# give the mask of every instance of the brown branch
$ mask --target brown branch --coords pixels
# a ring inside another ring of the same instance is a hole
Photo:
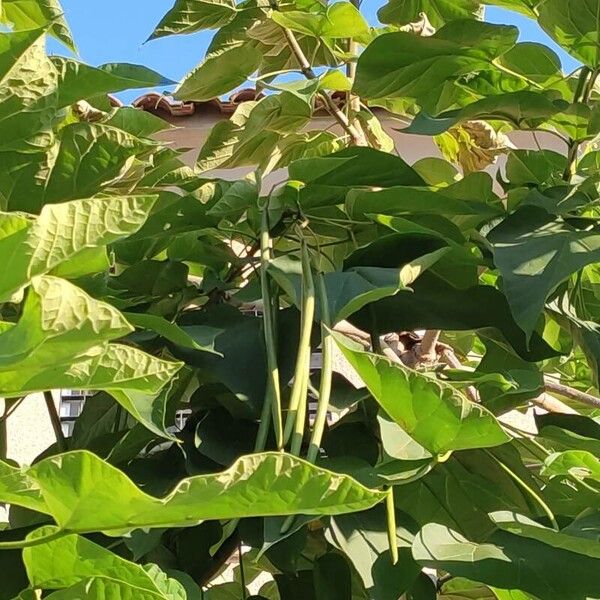
[[[441,330],[426,330],[419,345],[419,356],[422,362],[434,362],[437,358],[437,346],[441,332]]]
[[[59,415],[57,411],[54,399],[50,391],[45,391],[43,393],[47,409],[59,451],[60,453],[67,451],[67,443],[63,433]]]
[[[594,396],[585,392],[583,392],[565,385],[547,376],[544,376],[544,385],[546,390],[595,408],[600,408],[600,398]]]
[[[548,412],[563,414],[578,414],[576,411],[561,401],[546,393],[543,393],[530,401]]]
[[[368,146],[367,141],[363,133],[353,124],[349,120],[345,113],[340,109],[332,98],[324,91],[319,91],[318,94],[322,99],[328,111],[343,129],[351,138],[354,145],[359,146]],[[314,80],[318,78],[300,45],[294,33],[290,30],[282,26],[282,28],[287,43],[299,64],[301,71],[306,78],[310,80]],[[278,6],[276,1],[271,1],[271,8],[278,11]]]
[[[450,367],[456,369],[462,369],[464,368],[462,364],[457,357],[453,350],[449,348],[446,348],[442,351],[441,356],[442,360]],[[476,388],[473,386],[467,386],[466,393],[470,400],[479,404],[480,400],[479,395]]]

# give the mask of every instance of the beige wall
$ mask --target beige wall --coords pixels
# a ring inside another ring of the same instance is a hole
[[[7,458],[22,464],[30,464],[42,452],[55,442],[55,438],[43,395],[43,393],[28,395],[10,416],[7,421]],[[59,392],[53,392],[55,403],[58,411],[59,399]],[[0,400],[0,404],[4,404],[4,400]]]
[[[185,117],[171,117],[165,118],[177,128],[161,133],[157,137],[165,142],[172,143],[174,148],[190,149],[181,156],[188,165],[193,166],[199,151],[214,124],[224,118],[218,111],[207,110]],[[402,133],[396,130],[406,127],[406,122],[393,117],[381,110],[377,115],[388,134],[393,138],[397,152],[409,165],[425,157],[441,157],[441,153],[431,137]],[[537,149],[538,145],[545,148],[565,153],[567,148],[556,136],[546,133],[538,133],[534,135],[528,132],[512,132],[508,137],[515,146],[522,149]],[[252,171],[251,167],[230,169],[222,169],[206,172],[205,176],[227,179],[238,179]],[[312,120],[307,130],[330,130],[339,134],[340,130],[329,117],[317,117]],[[284,169],[269,175],[265,180],[264,192],[268,191],[275,185],[285,180],[286,174]],[[489,169],[491,174],[504,165],[505,159],[500,157],[496,166]]]

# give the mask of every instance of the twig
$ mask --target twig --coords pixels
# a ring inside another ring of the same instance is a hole
[[[420,343],[420,349],[419,354],[422,362],[433,362],[437,357],[436,347],[442,330],[426,330]]]
[[[543,393],[531,400],[532,403],[549,412],[560,414],[578,414],[576,411],[564,403],[550,395],[546,393]]]
[[[238,558],[240,570],[240,583],[242,596],[242,600],[246,600],[247,596],[247,591],[245,575],[244,565],[241,539],[238,545]]]
[[[324,91],[319,91],[318,94],[322,99],[328,111],[351,138],[355,146],[364,146],[368,145],[364,134],[354,125],[349,120],[342,110],[338,107],[333,99]],[[299,44],[295,34],[290,30],[282,26],[282,28],[287,43],[300,66],[300,70],[305,77],[310,80],[314,80],[318,78],[311,65]],[[276,0],[272,0],[270,4],[273,10],[280,10]]]
[[[58,448],[61,453],[67,451],[67,444],[63,433],[59,415],[58,414],[52,393],[48,390],[43,393],[46,405],[56,439]]]
[[[547,376],[544,376],[544,385],[546,390],[577,401],[595,408],[600,408],[600,398],[594,396],[585,392],[583,392],[565,385]]]
[[[443,361],[452,368],[457,369],[461,369],[463,368],[462,364],[456,356],[453,350],[446,348],[442,351],[441,357]],[[479,403],[480,401],[479,394],[474,386],[468,386],[466,389],[466,393],[470,400],[474,402]]]

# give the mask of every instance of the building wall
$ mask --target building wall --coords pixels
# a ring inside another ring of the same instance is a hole
[[[56,441],[43,394],[39,393],[27,396],[11,414],[6,423],[7,445],[7,458],[24,465],[31,464],[36,457]],[[53,395],[57,411],[59,406],[59,393],[55,391]]]

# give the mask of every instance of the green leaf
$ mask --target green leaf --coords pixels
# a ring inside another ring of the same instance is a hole
[[[55,56],[51,60],[59,74],[58,108],[69,106],[80,100],[89,99],[100,95],[132,89],[174,85],[175,83],[152,70],[142,66],[124,63],[114,63],[93,67],[77,60]]]
[[[3,0],[0,7],[1,11],[1,21],[12,25],[13,29],[18,31],[44,28],[48,27],[49,32],[74,52],[77,51],[70,31],[64,16],[62,8],[57,0]]]
[[[244,45],[208,54],[202,63],[188,74],[175,91],[175,98],[190,101],[204,101],[209,100],[231,91],[245,82],[252,73],[256,71],[261,61],[260,53],[253,47],[249,45]]]
[[[42,195],[33,206],[29,204],[26,209],[30,212],[38,212],[41,204],[60,202],[73,199],[89,197],[96,194],[121,174],[123,168],[131,158],[149,152],[155,143],[139,139],[121,130],[105,125],[81,122],[65,126],[60,132],[49,168],[49,172]]]
[[[191,349],[210,352],[215,352],[212,346],[205,346],[201,345],[183,329],[176,324],[168,321],[162,317],[150,314],[125,312],[124,315],[130,323],[139,328],[153,331],[170,342]]]
[[[34,220],[12,213],[0,213],[0,249],[5,262],[6,273],[0,285],[0,297],[7,297],[25,285],[32,277],[49,272],[65,261],[77,256],[86,249],[104,246],[137,231],[145,221],[158,196],[140,196],[126,196],[89,199],[44,206],[40,215]]]
[[[132,331],[132,327],[118,311],[110,305],[91,298],[82,290],[62,279],[46,276],[34,278],[26,298],[19,321],[8,329],[0,333],[0,372],[54,365],[58,365],[98,344],[125,336]]]
[[[214,29],[226,26],[235,16],[237,12],[234,0],[176,0],[173,6],[164,16],[148,39],[151,40],[171,35],[188,34],[207,29]]]
[[[433,27],[439,28],[449,21],[459,19],[477,17],[480,11],[478,0],[388,0],[388,2],[377,11],[378,18],[383,23],[402,25],[418,22],[421,17],[421,13],[425,13]]]
[[[532,333],[543,311],[546,298],[563,281],[586,265],[600,260],[600,234],[595,231],[578,231],[567,223],[536,207],[524,207],[508,217],[487,235],[493,247],[494,261],[503,276],[503,287],[516,322],[529,337]]]
[[[596,420],[577,414],[557,414],[550,413],[543,415],[536,415],[536,423],[541,437],[550,441],[553,448],[557,450],[570,449],[585,450],[600,458],[600,425]]]
[[[367,99],[409,97],[418,99],[429,95],[432,89],[446,82],[474,72],[494,69],[493,61],[516,44],[518,30],[513,26],[494,25],[474,20],[465,19],[451,22],[430,37],[420,37],[410,33],[398,32],[383,34],[371,42],[359,58],[354,90],[360,96]]]
[[[438,274],[433,274],[431,270],[420,276],[412,286],[413,294],[400,294],[380,300],[372,305],[369,311],[360,311],[353,316],[351,322],[360,328],[368,330],[371,326],[374,313],[380,331],[409,331],[417,329],[438,329],[449,331],[483,330],[493,328],[502,334],[506,340],[518,355],[528,361],[536,361],[558,355],[557,351],[552,348],[534,331],[528,346],[525,334],[513,318],[505,296],[499,290],[487,285],[460,286],[451,284]]]
[[[582,479],[588,478],[600,483],[600,460],[591,453],[583,450],[569,450],[564,452],[552,454],[546,459],[541,473],[550,477],[558,475],[565,476],[570,475],[577,478]]]
[[[337,38],[350,37],[354,38],[367,35],[369,31],[369,25],[358,9],[349,2],[336,2],[327,7],[326,11],[320,14],[301,11],[273,11],[270,18],[283,27],[303,34],[316,37]]]
[[[346,600],[351,597],[351,572],[350,567],[343,555],[333,552],[328,552],[318,558],[315,562],[313,571],[315,594],[316,600]]]
[[[52,128],[56,110],[58,76],[55,68],[46,55],[44,49],[44,30],[37,29],[12,33],[3,33],[0,39],[0,151],[37,152],[50,146],[53,140]]]
[[[519,12],[535,19],[537,17],[536,8],[540,3],[540,0],[484,0],[483,4],[498,6]]]
[[[425,566],[444,570],[456,576],[466,577],[503,589],[518,589],[545,600],[563,600],[567,598],[594,598],[597,594],[597,579],[595,574],[600,564],[600,559],[570,552],[559,548],[554,548],[542,542],[501,531],[493,533],[486,542],[480,544],[469,541],[457,532],[438,524],[430,523],[424,527],[415,539],[413,546],[413,554],[418,562]],[[565,571],[571,574],[567,579],[564,575]]]
[[[150,137],[159,132],[175,128],[164,119],[149,112],[144,111],[131,107],[120,107],[114,111],[112,115],[104,121],[104,124],[124,131],[136,137],[141,138]],[[152,160],[156,160],[156,155],[154,155]],[[145,182],[140,182],[140,185],[145,185]]]
[[[135,348],[118,344],[94,346],[76,358],[71,358],[67,364],[61,364],[44,366],[37,364],[21,368],[18,364],[12,370],[4,369],[0,374],[0,391],[3,396],[12,397],[52,389],[106,390],[111,392],[124,407],[140,420],[151,422],[142,418],[138,405],[148,403],[143,399],[148,395],[157,394],[171,379],[181,367],[181,363],[167,361],[153,357]],[[127,397],[128,392],[132,395],[133,399]],[[147,411],[151,412],[153,407],[148,407]]]
[[[469,401],[450,385],[431,376],[414,371],[392,362],[387,358],[355,349],[345,337],[339,334],[333,335],[339,349],[357,372],[373,396],[393,420],[397,423],[417,442],[434,454],[443,454],[449,451],[494,446],[507,442],[509,438],[491,413],[481,406]]]
[[[462,227],[474,227],[503,214],[503,210],[496,196],[492,193],[487,197],[473,193],[464,198],[462,192],[468,184],[478,185],[483,179],[484,189],[488,182],[491,189],[492,183],[487,174],[473,173],[462,181],[438,190],[422,187],[396,186],[378,191],[364,190],[351,190],[346,197],[346,208],[350,216],[355,219],[371,214],[380,214],[396,216],[404,215],[409,216],[422,214],[443,215]]]
[[[220,473],[190,477],[183,480],[164,499],[150,496],[141,490],[122,472],[87,451],[75,451],[42,460],[34,466],[19,470],[0,462],[4,475],[0,481],[0,498],[12,504],[33,507],[53,517],[61,531],[82,533],[95,531],[116,532],[145,527],[176,527],[191,526],[208,519],[226,519],[254,516],[281,516],[294,514],[331,515],[367,509],[382,501],[387,493],[368,489],[346,476],[333,473],[286,454],[269,452],[242,457],[228,469]],[[21,490],[14,491],[18,481]]]
[[[100,577],[95,577],[77,584],[69,588],[51,593],[47,598],[54,600],[80,600],[84,598],[110,600],[120,600],[128,598],[134,598],[137,600],[156,600],[168,598],[173,598],[177,600],[185,600],[185,592],[181,590],[181,594],[176,596],[168,595],[134,587],[124,582]]]
[[[256,181],[247,179],[243,179],[233,183],[207,212],[207,214],[225,218],[234,222],[247,210],[256,205],[258,199],[259,191]]]
[[[96,577],[118,581],[127,585],[165,600],[172,600],[176,597],[186,598],[183,587],[173,579],[167,580],[166,576],[155,566],[152,577],[144,567],[124,559],[101,546],[77,535],[69,535],[50,542],[24,549],[23,557],[29,579],[32,587],[44,589],[58,589],[67,588]],[[58,531],[56,527],[43,527],[33,532],[27,539],[32,540],[49,536]],[[169,594],[164,593],[166,584],[172,588]],[[165,581],[159,581],[160,574]],[[157,578],[161,585],[157,585]]]
[[[537,186],[542,187],[560,181],[566,167],[566,158],[560,153],[550,150],[535,151],[527,150],[512,150],[508,155],[506,167],[506,176],[511,187],[526,186]]]
[[[550,546],[583,555],[600,559],[600,545],[597,540],[593,538],[594,530],[587,522],[586,526],[590,528],[586,531],[591,535],[586,536],[578,535],[576,531],[578,524],[575,520],[568,528],[558,531],[542,526],[537,522],[517,513],[504,511],[490,513],[491,518],[498,527],[513,534],[540,541]]]
[[[519,91],[510,93],[496,95],[481,99],[462,108],[442,113],[434,117],[421,112],[403,132],[432,136],[439,135],[461,122],[472,120],[495,120],[506,121],[518,128],[535,128],[565,108],[565,104],[561,101],[554,100],[542,93],[529,91]]]
[[[324,276],[331,322],[335,323],[345,319],[365,306],[382,298],[393,295],[401,291],[410,291],[409,285],[414,282],[421,273],[439,260],[446,252],[445,247],[418,258],[404,265],[399,269],[371,267],[361,267],[351,268],[345,271],[328,273]],[[300,262],[286,257],[280,257],[272,260],[269,266],[269,270],[272,276],[294,301],[299,308],[301,303],[302,268]],[[318,305],[317,319],[321,309]]]
[[[406,526],[399,524],[396,531],[396,542],[399,549],[399,559],[397,564],[392,564],[389,551],[389,542],[384,511],[378,507],[370,511],[347,515],[336,516],[330,520],[326,534],[328,541],[346,555],[358,573],[370,599],[377,600],[396,600],[411,587],[419,571],[419,566],[415,564],[410,552],[410,547],[413,537],[409,529],[413,524]]]
[[[573,56],[594,70],[600,66],[600,46],[599,42],[600,24],[600,0],[571,0],[567,2],[560,0],[544,0],[538,7],[539,14],[538,21],[541,26],[553,39]]]
[[[400,157],[370,148],[362,147],[353,147],[322,157],[301,159],[291,164],[289,170],[290,179],[302,181],[307,185],[300,192],[300,202],[303,208],[335,205],[342,202],[350,188],[367,186],[387,187],[395,185],[418,186],[424,184],[422,178]]]

